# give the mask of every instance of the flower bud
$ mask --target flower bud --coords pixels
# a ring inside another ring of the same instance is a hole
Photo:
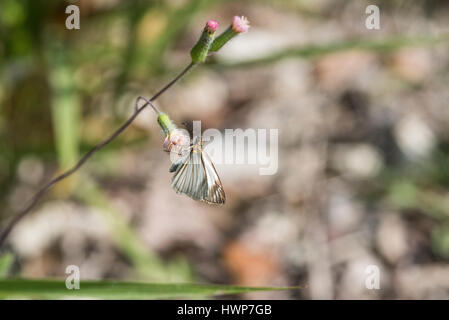
[[[209,50],[213,52],[217,51],[225,44],[234,37],[239,34],[248,32],[249,28],[249,22],[247,18],[243,16],[239,17],[240,16],[234,16],[232,24],[220,35],[214,40]]]
[[[219,25],[217,21],[213,20],[208,20],[200,38],[196,44],[192,49],[190,55],[191,53],[192,63],[201,63],[205,61],[210,47],[213,41],[215,33]]]

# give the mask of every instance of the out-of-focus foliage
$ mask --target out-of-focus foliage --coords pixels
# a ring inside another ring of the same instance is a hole
[[[249,16],[251,31],[233,40],[156,102],[179,123],[200,119],[204,128],[279,128],[279,168],[274,176],[262,176],[247,166],[216,165],[229,198],[225,207],[212,207],[175,194],[170,188],[169,159],[161,148],[162,136],[150,109],[142,113],[130,129],[96,155],[78,174],[58,185],[13,232],[6,248],[12,255],[0,256],[0,273],[18,277],[64,277],[66,265],[80,265],[82,279],[108,279],[165,282],[203,282],[257,286],[309,285],[305,290],[257,293],[258,298],[448,298],[449,216],[449,129],[448,94],[449,38],[447,3],[436,1],[380,1],[381,30],[367,30],[364,23],[367,1],[230,1],[190,0],[172,1],[78,0],[81,14],[81,30],[65,29],[66,6],[73,3],[60,0],[1,0],[0,11],[0,227],[4,225],[43,183],[74,164],[85,152],[117,128],[132,111],[137,95],[151,96],[189,63],[189,52],[208,18],[218,20],[222,32],[235,14]],[[366,266],[374,264],[381,268],[381,290],[369,290],[364,286]],[[61,295],[52,289],[55,282],[38,282],[33,283],[33,290],[46,290],[49,298]],[[92,283],[96,297],[126,298],[107,286],[98,291]],[[166,291],[148,289],[142,298],[169,297],[172,287]],[[217,287],[200,295],[216,294]],[[190,296],[190,286],[181,291]]]

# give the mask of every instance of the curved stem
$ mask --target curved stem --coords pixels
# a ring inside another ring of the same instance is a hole
[[[155,100],[172,86],[188,72],[195,64],[191,63],[169,83],[156,93],[153,97],[148,100],[142,97],[138,97],[136,101],[136,107],[134,112],[128,120],[106,139],[96,145],[79,160],[75,166],[54,178],[45,185],[30,199],[28,203],[20,212],[16,214],[3,231],[0,236],[0,248],[2,247],[7,237],[18,222],[27,215],[40,199],[52,186],[71,175],[81,168],[95,153],[108,144],[128,128],[140,113],[149,105],[150,105],[158,115],[160,112],[157,107],[150,103]],[[141,99],[146,100],[145,104],[138,108],[138,103]]]

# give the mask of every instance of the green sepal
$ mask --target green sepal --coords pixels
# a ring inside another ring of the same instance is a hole
[[[165,135],[167,135],[171,133],[172,131],[176,129],[176,125],[171,121],[167,114],[163,113],[160,113],[158,116],[157,120],[163,131]]]
[[[209,49],[213,41],[214,37],[214,33],[210,33],[205,30],[196,44],[192,49],[190,53],[191,57],[193,63],[202,63],[206,60]]]
[[[209,51],[214,52],[218,51],[220,49],[229,41],[238,34],[232,28],[232,26],[231,26],[227,29],[214,40],[210,47]]]

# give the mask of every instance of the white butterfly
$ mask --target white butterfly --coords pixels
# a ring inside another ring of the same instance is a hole
[[[185,194],[193,199],[203,201],[212,204],[225,204],[226,196],[223,187],[212,161],[209,156],[203,149],[203,141],[198,141],[189,147],[181,158],[172,164],[169,171],[174,173],[171,185],[174,190],[179,194]]]

